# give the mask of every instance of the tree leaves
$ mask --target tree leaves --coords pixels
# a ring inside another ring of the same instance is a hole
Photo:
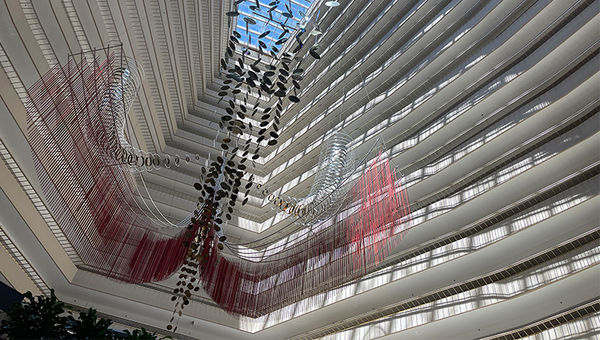
[[[13,304],[7,314],[7,318],[2,323],[1,334],[5,334],[11,339],[107,339],[122,338],[122,336],[109,328],[113,322],[109,319],[99,318],[95,309],[90,308],[86,311],[81,311],[76,319],[71,311],[67,311],[69,315],[65,316],[66,305],[56,297],[52,288],[49,297],[41,295],[34,298],[31,292],[25,292],[23,302]],[[132,331],[123,331],[127,334],[135,334],[135,337],[127,337],[127,339],[157,339],[157,334],[149,333],[143,328]],[[171,301],[177,300],[177,296],[172,296]]]

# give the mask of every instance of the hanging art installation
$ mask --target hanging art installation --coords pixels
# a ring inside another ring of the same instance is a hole
[[[317,168],[322,170],[317,172],[315,180],[307,197],[301,199],[273,193],[268,189],[259,184],[256,187],[260,192],[275,208],[295,217],[300,218],[297,222],[303,222],[308,226],[316,223],[310,218],[316,216],[328,209],[336,202],[345,195],[349,188],[349,186],[346,180],[352,173],[355,169],[354,165],[353,152],[348,146],[352,140],[350,136],[343,133],[338,132],[329,137],[321,147],[321,151],[319,161]]]
[[[176,331],[175,318],[192,299],[192,294],[202,289],[228,313],[256,318],[360,277],[376,269],[410,227],[410,208],[406,192],[385,154],[373,149],[356,162],[349,144],[353,138],[340,132],[332,135],[322,146],[317,175],[309,194],[300,199],[272,193],[265,185],[256,184],[247,167],[254,164],[263,150],[278,144],[282,115],[288,107],[299,102],[305,56],[318,61],[318,22],[307,39],[302,38],[306,23],[293,30],[284,24],[294,16],[292,6],[275,1],[266,6],[257,1],[249,9],[269,22],[275,13],[285,18],[277,37],[267,30],[253,36],[248,28],[258,23],[248,15],[243,17],[248,43],[241,43],[242,34],[234,29],[220,65],[226,79],[218,92],[219,102],[225,104],[219,126],[224,137],[220,138],[221,154],[199,167],[199,181],[192,185],[200,193],[196,209],[184,220],[175,224],[166,219],[150,198],[141,200],[140,185],[150,197],[140,172],[180,165],[179,156],[145,152],[131,145],[126,137],[127,114],[142,83],[143,72],[134,60],[125,57],[122,46],[113,46],[71,56],[66,64],[53,67],[28,90],[29,136],[35,167],[50,210],[85,265],[93,268],[111,278],[130,283],[158,281],[179,274],[173,292],[174,312],[167,329]],[[256,198],[262,196],[280,212],[287,215],[289,223],[259,240],[243,244],[228,241],[224,228],[232,218],[237,204],[246,205],[251,191]],[[241,14],[235,10],[225,14],[233,21]],[[201,157],[185,155],[185,162],[198,161]],[[288,41],[285,53],[278,49]],[[249,46],[258,46],[251,54]]]
[[[52,214],[84,263],[102,271],[110,277],[132,283],[164,280],[181,266],[186,255],[185,241],[193,235],[194,229],[178,228],[170,231],[170,236],[147,213],[136,198],[138,189],[129,168],[133,166],[140,167],[159,164],[156,157],[142,157],[123,144],[122,131],[126,112],[137,92],[141,79],[134,62],[123,57],[120,47],[96,50],[91,56],[79,55],[80,59],[77,63],[73,55],[64,66],[56,65],[28,90],[29,98],[27,105],[29,124],[29,137],[35,168]]]

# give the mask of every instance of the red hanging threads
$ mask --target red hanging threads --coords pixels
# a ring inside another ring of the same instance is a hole
[[[227,312],[252,317],[258,317],[360,277],[374,270],[403,236],[409,223],[410,213],[405,189],[401,188],[387,160],[383,160],[381,154],[356,182],[350,191],[344,207],[330,218],[313,227],[311,231],[303,230],[287,237],[287,241],[263,251],[253,251],[249,249],[235,257],[231,254],[205,251],[204,255],[208,260],[200,275],[205,291]],[[217,240],[213,239],[213,244],[205,244],[204,249],[215,249]]]
[[[85,264],[119,280],[135,283],[164,280],[180,267],[186,255],[185,239],[190,237],[189,231],[183,228],[169,235],[159,232],[156,223],[145,215],[135,199],[135,183],[126,165],[119,161],[117,154],[125,155],[118,147],[118,128],[116,121],[125,117],[115,117],[116,113],[124,114],[124,103],[118,98],[135,95],[122,88],[115,88],[115,78],[128,72],[113,54],[88,61],[84,58],[77,63],[71,58],[65,66],[56,65],[28,90],[29,98],[27,105],[30,144],[32,149],[34,165],[53,216]]]

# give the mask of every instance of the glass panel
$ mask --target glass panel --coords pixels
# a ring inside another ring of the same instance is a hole
[[[291,37],[293,32],[299,29],[303,29],[310,18],[305,16],[313,1],[311,0],[284,0],[268,2],[257,0],[247,0],[238,4],[237,10],[240,14],[237,17],[235,30],[241,35],[240,42],[252,49],[259,50],[261,46],[264,54],[268,54],[274,45],[278,51],[284,45],[285,39]],[[263,35],[260,40],[264,45],[259,42],[259,36]]]

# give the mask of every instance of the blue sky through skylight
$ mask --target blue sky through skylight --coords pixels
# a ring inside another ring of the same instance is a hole
[[[240,14],[237,18],[237,24],[236,31],[241,34],[240,42],[258,50],[258,36],[264,32],[269,31],[271,32],[261,40],[266,44],[266,48],[263,47],[264,52],[268,53],[273,45],[280,37],[283,32],[283,26],[292,33],[302,24],[304,24],[306,20],[305,16],[312,2],[309,0],[284,0],[268,2],[256,0],[246,0],[238,5],[238,11]],[[243,20],[248,17],[252,18],[257,24],[248,24],[248,34],[246,30],[246,21]],[[275,45],[279,50],[284,45]],[[293,17],[285,17],[289,15],[290,11]],[[275,9],[269,12],[272,7],[276,7]],[[286,37],[290,37],[289,33]]]

